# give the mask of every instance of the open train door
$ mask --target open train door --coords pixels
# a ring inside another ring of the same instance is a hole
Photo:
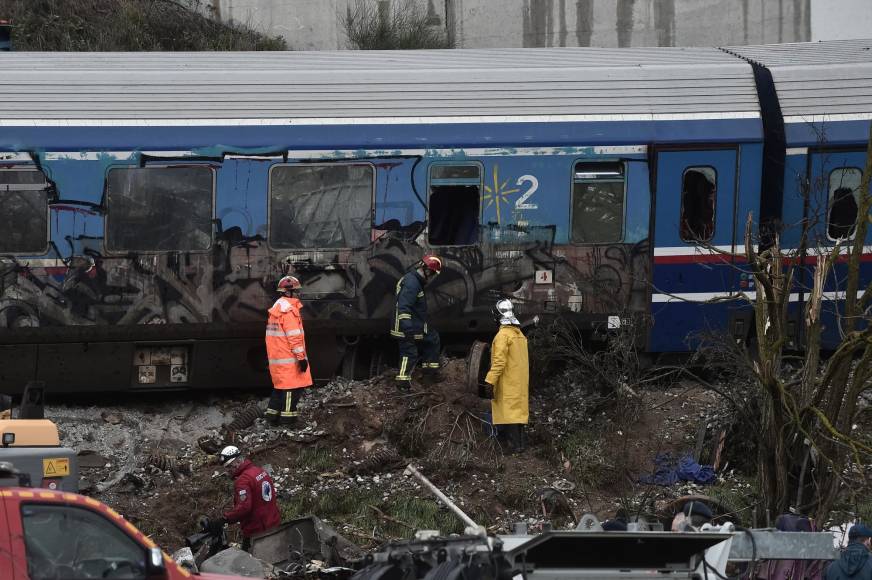
[[[738,149],[734,147],[657,150],[656,155],[656,188],[654,196],[654,238],[651,307],[653,324],[649,338],[649,350],[656,352],[680,352],[689,350],[689,337],[696,333],[727,327],[731,305],[728,300],[737,276],[731,255],[736,249],[736,206]]]
[[[864,149],[851,150],[836,149],[810,151],[808,157],[809,184],[806,217],[809,229],[803,280],[805,288],[810,288],[817,255],[829,252],[840,239],[844,255],[852,244],[855,236],[855,226],[859,204],[860,185],[867,155]],[[837,319],[844,311],[843,293],[846,287],[847,271],[847,262],[837,262],[825,284],[822,309],[822,348],[835,349],[841,341],[842,327]],[[860,294],[872,277],[872,264],[865,255],[860,262]],[[872,233],[870,229],[864,243],[864,254],[868,252]],[[801,287],[798,300],[800,307],[808,295]]]

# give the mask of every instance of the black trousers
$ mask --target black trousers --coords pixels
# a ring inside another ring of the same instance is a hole
[[[502,424],[496,425],[497,431],[497,436],[501,443],[508,447],[509,452],[520,452],[526,447],[526,436],[525,432],[526,424],[515,423],[513,424]]]
[[[294,423],[299,415],[297,408],[303,394],[305,388],[285,389],[273,389],[265,415],[268,420],[277,421],[281,423],[291,424]]]
[[[411,381],[412,373],[419,360],[424,370],[436,371],[440,368],[439,357],[441,346],[439,334],[435,331],[429,329],[421,339],[416,340],[407,338],[398,338],[399,354],[399,370],[396,377],[396,381]]]

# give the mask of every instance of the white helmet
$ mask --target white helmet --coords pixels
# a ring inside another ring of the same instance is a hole
[[[513,305],[511,301],[507,299],[504,299],[497,302],[494,308],[494,316],[497,322],[504,324],[519,325],[519,321],[515,316],[513,310]]]
[[[219,460],[222,466],[226,466],[239,457],[241,454],[240,450],[235,446],[230,445],[225,447],[219,454]]]

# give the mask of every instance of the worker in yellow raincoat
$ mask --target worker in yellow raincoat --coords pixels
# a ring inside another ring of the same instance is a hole
[[[490,369],[485,379],[488,391],[492,392],[492,422],[497,429],[498,437],[507,444],[510,453],[518,453],[524,449],[524,427],[528,423],[529,409],[529,364],[527,340],[520,328],[520,324],[513,312],[513,304],[508,300],[501,300],[495,305],[494,314],[500,323],[500,328],[492,343]]]

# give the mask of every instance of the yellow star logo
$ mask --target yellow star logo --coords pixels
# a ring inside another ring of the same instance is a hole
[[[509,204],[508,196],[520,192],[519,188],[507,189],[509,179],[500,182],[498,166],[496,163],[493,168],[493,181],[492,186],[486,184],[484,187],[485,194],[482,198],[482,203],[486,203],[485,210],[494,205],[496,206],[496,218],[497,224],[501,224],[501,211],[500,204],[503,203]]]

